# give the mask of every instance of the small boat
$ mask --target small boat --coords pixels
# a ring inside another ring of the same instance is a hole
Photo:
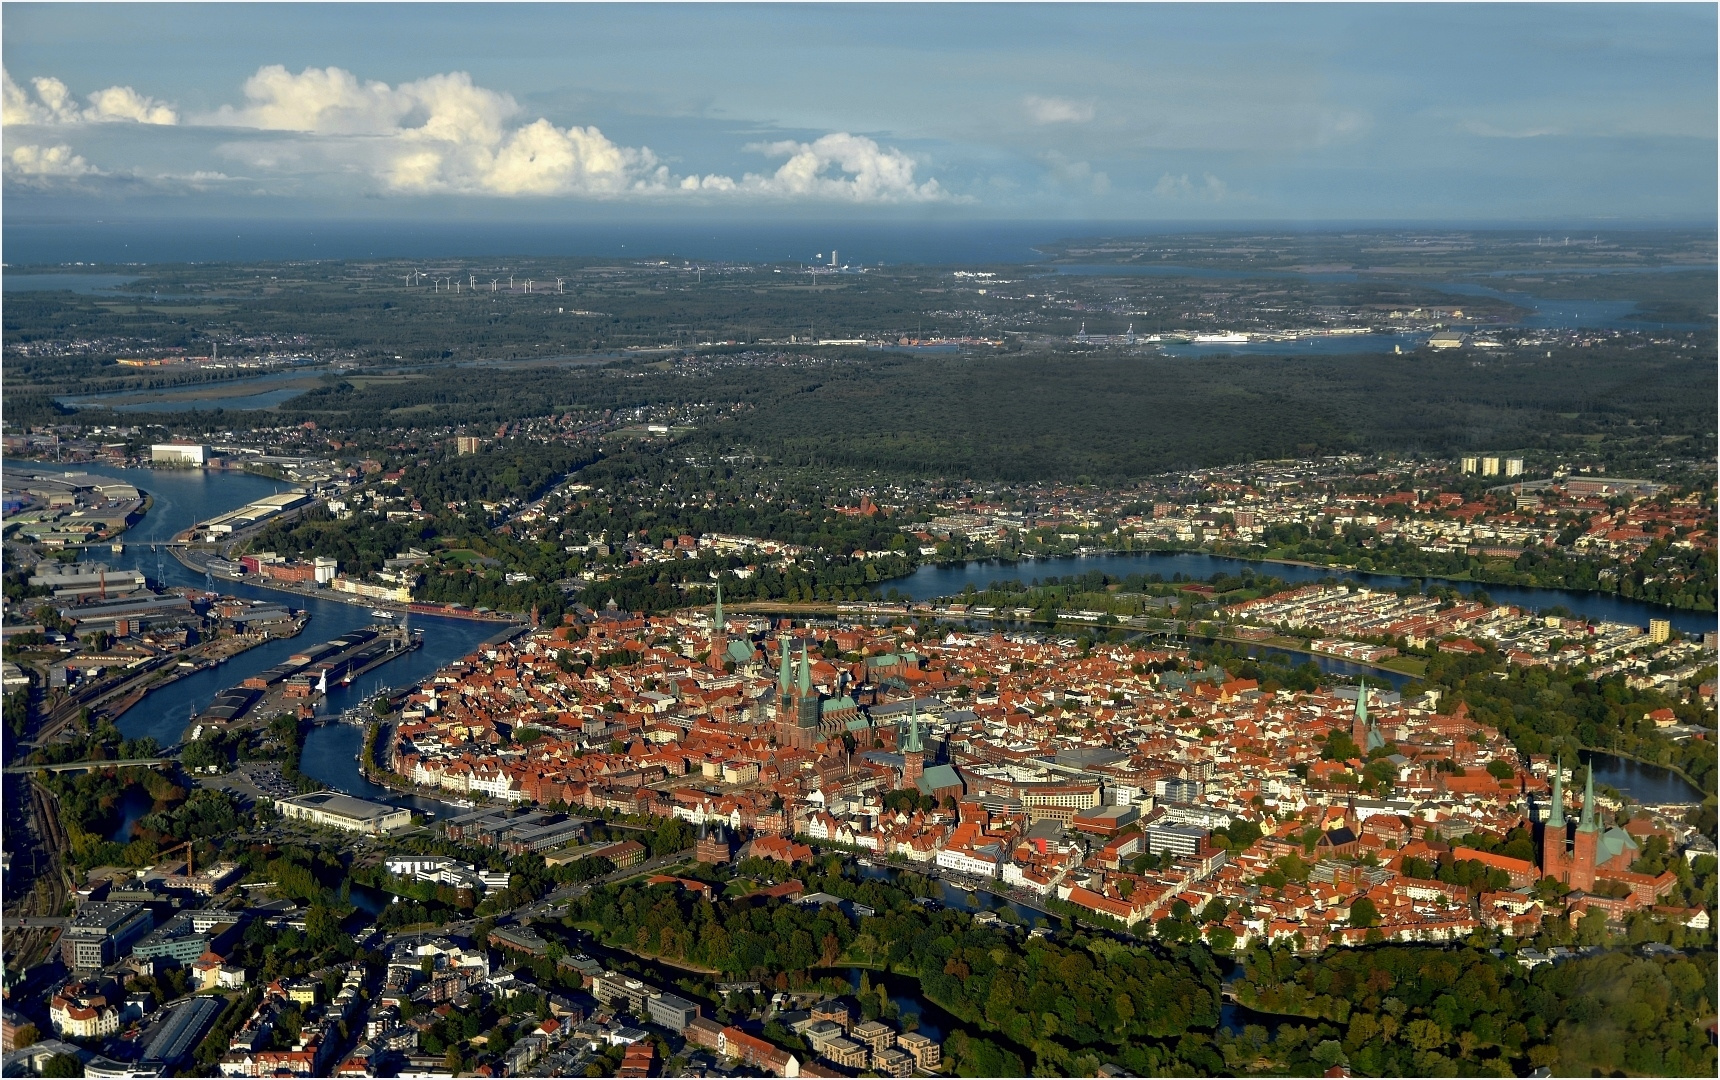
[[[395,618],[395,613],[382,609],[374,609],[369,613],[373,617],[385,619],[391,619]]]
[[[124,543],[115,541],[111,546],[112,553],[116,555],[123,554],[124,550]]]

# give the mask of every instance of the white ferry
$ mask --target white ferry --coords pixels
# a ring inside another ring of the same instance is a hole
[[[370,613],[371,617],[386,619],[391,619],[395,618],[395,613],[391,611],[383,609],[373,609]]]

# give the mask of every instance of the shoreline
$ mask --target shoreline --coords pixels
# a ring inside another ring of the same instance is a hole
[[[1720,611],[1709,612],[1696,608],[1685,608],[1624,596],[1618,592],[1568,586],[1538,585],[1409,573],[1404,571],[1378,568],[1365,570],[1342,564],[1317,563],[1300,560],[1244,555],[1193,547],[1154,548],[1136,549],[1095,549],[1057,554],[996,555],[944,561],[928,561],[920,564],[907,575],[878,582],[879,587],[904,580],[926,566],[953,569],[988,562],[1010,565],[1027,562],[1049,562],[1054,560],[1117,557],[1148,557],[1156,555],[1191,555],[1246,563],[1280,565],[1327,571],[1337,578],[1346,575],[1397,578],[1411,582],[1436,583],[1471,587],[1485,591],[1486,586],[1548,592],[1564,592],[1636,604],[1672,614],[1703,616],[1712,614],[1720,624]],[[950,597],[939,596],[932,599],[946,599]]]

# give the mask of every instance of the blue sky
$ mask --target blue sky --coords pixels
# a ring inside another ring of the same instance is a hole
[[[577,221],[734,218],[1199,220],[1712,221],[1716,202],[1716,8],[1712,5],[458,5],[8,5],[4,5],[4,191],[12,220],[97,214],[477,218]]]

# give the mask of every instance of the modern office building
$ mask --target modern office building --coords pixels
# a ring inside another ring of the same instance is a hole
[[[90,902],[80,906],[69,922],[61,939],[62,957],[67,966],[75,970],[89,970],[98,969],[125,955],[133,943],[150,931],[154,924],[151,911],[139,903]]]

